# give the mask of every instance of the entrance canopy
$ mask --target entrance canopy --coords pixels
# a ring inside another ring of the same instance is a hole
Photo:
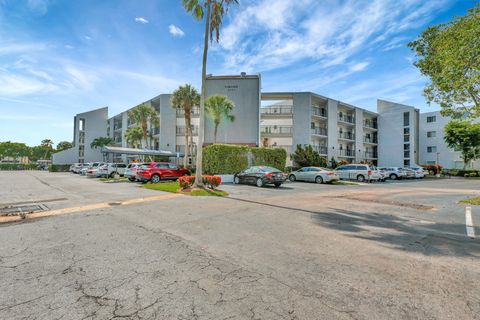
[[[102,153],[111,154],[109,153],[119,154],[134,155],[157,156],[177,157],[183,157],[184,155],[183,153],[179,153],[175,152],[159,150],[144,149],[128,148],[123,147],[105,146],[106,147],[102,147]]]

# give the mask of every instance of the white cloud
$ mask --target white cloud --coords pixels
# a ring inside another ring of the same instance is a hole
[[[27,5],[30,10],[40,15],[44,15],[47,13],[48,9],[48,0],[28,0]]]
[[[385,0],[361,1],[347,0],[340,3],[336,1],[290,0],[276,0],[275,6],[271,6],[271,1],[263,0],[245,8],[235,14],[232,20],[222,31],[220,47],[225,58],[226,67],[251,71],[263,71],[286,66],[305,59],[311,59],[321,62],[326,67],[342,64],[356,54],[370,48],[387,47],[384,43],[401,32],[424,25],[436,16],[440,10],[445,10],[452,0],[424,1],[407,0],[403,1],[393,0]],[[396,43],[389,45],[397,45],[406,40],[398,38]]]
[[[148,24],[149,22],[148,20],[142,17],[137,17],[135,18],[135,22],[137,22],[143,24]]]
[[[353,72],[359,72],[365,70],[368,65],[369,65],[369,62],[359,62],[361,63],[356,63],[350,66],[349,69]]]
[[[42,92],[42,93],[54,91],[57,87],[56,85],[43,81],[34,77],[30,77],[21,75],[13,74],[7,71],[3,71],[0,74],[0,95],[8,97],[15,97],[38,93]]]
[[[90,36],[86,35],[85,34],[84,39],[88,41],[92,39]]]
[[[175,37],[183,37],[185,34],[183,30],[173,24],[169,26],[169,30],[170,34],[174,36]]]

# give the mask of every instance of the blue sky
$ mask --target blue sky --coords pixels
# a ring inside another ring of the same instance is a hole
[[[73,116],[77,113],[108,105],[111,116],[161,93],[170,93],[179,85],[187,82],[199,87],[200,81],[203,27],[184,12],[180,0],[85,0],[79,1],[57,0],[0,0],[0,141],[13,140],[37,146],[44,137],[55,141],[72,140]],[[417,36],[426,26],[448,21],[457,15],[462,15],[478,1],[460,0],[393,0],[354,1],[282,0],[256,0],[240,0],[240,5],[230,10],[222,31],[222,41],[211,48],[207,73],[219,74],[261,73],[263,91],[311,91],[375,111],[377,97],[416,106],[425,111],[437,110],[435,106],[427,107],[421,89],[426,81],[412,65],[413,55],[405,45]]]

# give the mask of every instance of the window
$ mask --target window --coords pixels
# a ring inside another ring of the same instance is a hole
[[[168,168],[171,169],[175,169],[175,170],[179,168],[174,164],[168,164]]]
[[[78,156],[80,157],[84,157],[84,146],[82,145],[79,146]]]
[[[404,134],[409,134],[410,132],[410,128],[404,128]]]
[[[429,138],[436,137],[436,131],[428,131],[427,133],[427,137]]]
[[[85,136],[85,132],[81,131],[79,133],[79,144],[84,144]]]
[[[315,123],[313,122],[311,122],[311,129],[315,129]]]
[[[79,131],[84,131],[85,129],[85,119],[79,119]]]
[[[154,166],[157,168],[168,168],[168,164],[161,163]]]
[[[410,138],[409,140],[410,136],[408,135],[404,135],[404,142],[409,142]]]
[[[427,149],[427,153],[436,153],[437,151],[437,147],[435,146],[428,146]]]
[[[404,160],[404,166],[410,166],[410,160]]]
[[[408,144],[404,144],[404,150],[410,150],[410,145]]]
[[[427,123],[437,122],[436,121],[436,116],[427,116]]]
[[[404,112],[403,116],[403,120],[404,126],[409,126],[410,122],[409,124],[410,116],[410,112]]]

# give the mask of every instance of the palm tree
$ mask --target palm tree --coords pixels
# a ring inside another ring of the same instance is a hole
[[[185,141],[184,164],[185,169],[188,165],[188,158],[189,152],[192,156],[193,154],[192,150],[193,146],[193,135],[192,131],[191,118],[192,110],[194,106],[198,106],[200,100],[200,96],[198,92],[195,88],[188,84],[180,87],[173,92],[171,99],[171,103],[174,108],[183,110],[184,114],[185,124]]]
[[[91,148],[93,149],[102,148],[105,146],[111,145],[113,143],[113,139],[109,137],[98,137],[94,139],[93,139],[90,145]],[[105,162],[105,155],[103,152],[103,158]]]
[[[45,153],[43,159],[47,159],[48,155],[51,154],[53,147],[53,141],[50,139],[43,139],[41,142],[41,146],[45,151]]]
[[[202,176],[202,164],[204,133],[204,126],[206,91],[206,69],[208,49],[208,40],[213,41],[213,34],[215,31],[215,39],[218,43],[220,35],[219,31],[222,23],[223,17],[231,4],[238,4],[238,0],[182,0],[182,3],[185,9],[188,13],[192,14],[195,19],[201,20],[205,17],[204,46],[202,62],[202,79],[201,86],[200,109],[199,115],[200,117],[198,139],[198,146],[196,156],[196,172],[195,185],[198,187],[203,187]],[[204,13],[204,9],[206,9],[206,16]]]
[[[223,117],[232,123],[236,118],[232,115],[230,113],[235,106],[234,102],[230,100],[224,95],[213,95],[208,97],[205,103],[206,112],[212,116],[214,124],[214,143],[218,142],[217,141],[217,134],[218,128]]]
[[[132,121],[134,123],[138,125],[142,129],[143,139],[145,142],[145,147],[150,148],[148,141],[149,133],[149,124],[153,127],[158,126],[160,121],[158,112],[151,106],[147,104],[142,103],[128,112],[128,116]]]
[[[144,137],[142,129],[139,127],[132,127],[127,129],[124,136],[127,143],[135,148],[138,148],[138,145],[141,144],[143,137]]]

